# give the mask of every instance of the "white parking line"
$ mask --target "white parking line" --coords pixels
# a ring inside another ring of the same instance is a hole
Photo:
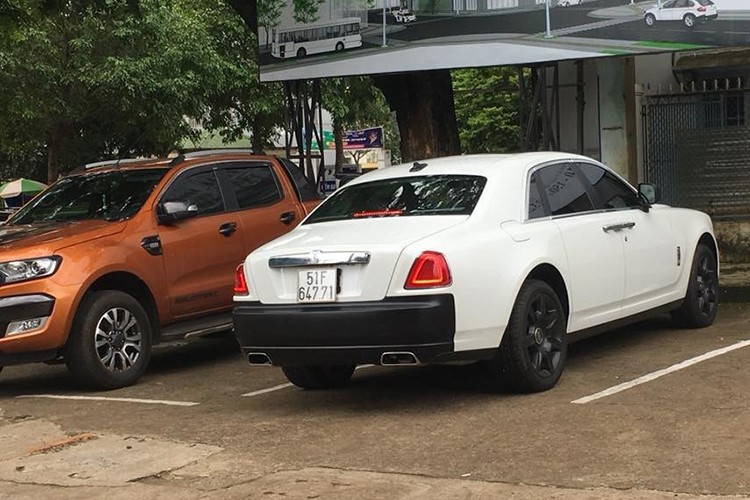
[[[247,393],[240,395],[243,397],[251,397],[268,393],[283,389],[288,387],[292,387],[294,385],[290,383],[282,384],[268,388]]]
[[[285,383],[279,385],[268,388],[250,392],[241,395],[241,397],[251,397],[269,393],[284,389],[289,387],[293,387],[293,383]],[[357,366],[355,370],[372,367],[375,365],[361,365]]]
[[[573,404],[584,404],[618,393],[639,385],[656,379],[671,373],[688,367],[701,362],[750,345],[750,340],[744,340],[732,345],[712,351],[696,357],[692,358],[658,371],[643,376],[628,382],[617,385],[589,396],[583,397],[572,401]]]
[[[121,402],[165,405],[174,406],[180,406],[187,407],[199,405],[197,402],[159,400],[132,398],[107,397],[97,396],[84,396],[62,395],[38,394],[36,395],[20,395],[15,397],[20,398],[41,398],[50,399],[73,400],[106,401]]]

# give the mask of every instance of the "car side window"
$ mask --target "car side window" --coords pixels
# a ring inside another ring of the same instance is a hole
[[[224,211],[225,207],[217,179],[213,170],[203,170],[196,173],[187,173],[180,175],[168,189],[164,196],[162,197],[161,202],[178,201],[183,201],[198,207],[197,216],[218,213]]]
[[[594,189],[595,197],[595,205],[597,209],[615,209],[639,207],[640,203],[638,197],[634,191],[614,175],[602,168],[596,165],[586,163],[582,163],[578,165],[583,174]]]
[[[282,198],[282,194],[275,176],[270,166],[265,165],[261,166],[248,166],[230,167],[225,169],[240,209],[244,209],[272,204],[276,202]]]
[[[593,210],[594,206],[585,186],[573,164],[569,163],[548,166],[540,169],[537,173],[547,199],[550,211],[553,216],[579,213]]]
[[[530,178],[528,192],[528,218],[529,220],[547,216],[548,215],[543,205],[538,181],[536,172]]]

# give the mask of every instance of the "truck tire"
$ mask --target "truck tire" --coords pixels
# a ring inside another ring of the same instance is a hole
[[[64,355],[67,368],[76,380],[82,384],[93,388],[106,390],[124,387],[132,384],[141,377],[147,368],[151,356],[152,338],[152,326],[148,316],[142,305],[133,297],[120,291],[109,290],[87,293],[79,307],[66,346]]]

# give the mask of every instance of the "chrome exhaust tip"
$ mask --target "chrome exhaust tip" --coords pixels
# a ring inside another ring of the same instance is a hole
[[[271,361],[267,354],[261,353],[252,352],[247,354],[247,358],[248,362],[252,365],[272,365]]]
[[[415,365],[420,363],[418,359],[412,352],[386,352],[381,355],[380,364],[384,366]]]

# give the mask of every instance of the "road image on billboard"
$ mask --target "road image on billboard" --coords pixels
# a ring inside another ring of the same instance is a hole
[[[289,80],[451,68],[526,64],[563,60],[750,45],[750,0],[375,0],[258,0],[259,56],[261,79],[265,81]]]

